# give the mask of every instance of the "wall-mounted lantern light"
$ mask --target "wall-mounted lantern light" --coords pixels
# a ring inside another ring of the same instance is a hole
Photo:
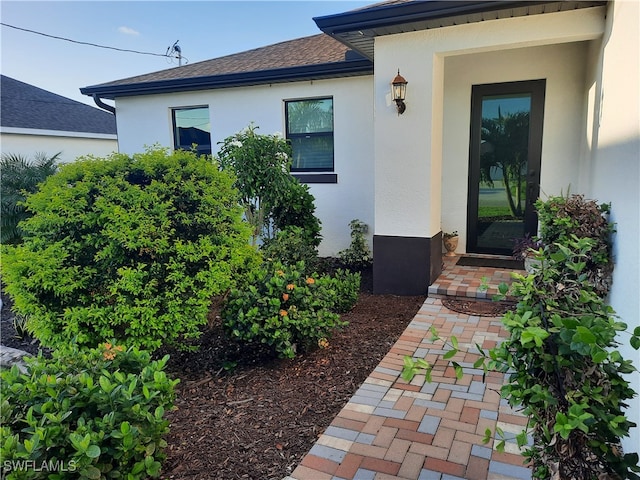
[[[392,89],[392,98],[396,104],[397,108],[398,114],[399,115],[405,112],[406,108],[406,104],[404,102],[406,95],[406,90],[407,82],[405,78],[400,75],[399,68],[398,73],[391,83]]]

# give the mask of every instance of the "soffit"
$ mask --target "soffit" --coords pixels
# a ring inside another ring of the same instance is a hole
[[[452,1],[393,0],[341,14],[313,18],[317,25],[322,31],[342,42],[373,61],[374,55],[374,37],[418,31],[500,19],[546,14],[601,6],[606,5],[607,1],[530,1],[526,2],[492,1]]]

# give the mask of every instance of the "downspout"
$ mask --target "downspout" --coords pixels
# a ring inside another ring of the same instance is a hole
[[[111,113],[115,116],[116,115],[116,111],[115,107],[107,104],[103,102],[101,98],[96,94],[94,93],[92,97],[97,106]]]

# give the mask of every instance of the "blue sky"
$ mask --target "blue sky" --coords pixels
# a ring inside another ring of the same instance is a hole
[[[2,23],[74,40],[125,49],[162,54],[177,40],[188,63],[193,63],[305,36],[321,33],[311,18],[343,12],[371,4],[376,1],[352,1],[334,0],[312,1],[108,1],[9,1],[1,0],[0,15]],[[162,57],[121,52],[71,43],[1,26],[1,74],[94,106],[92,99],[80,94],[79,88],[177,66],[177,61]]]

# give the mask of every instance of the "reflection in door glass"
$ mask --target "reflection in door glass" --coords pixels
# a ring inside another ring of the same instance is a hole
[[[512,249],[514,239],[524,236],[524,220],[529,142],[529,121],[531,106],[531,94],[526,94],[484,96],[482,100],[482,121],[480,151],[480,169],[477,226],[477,247],[495,249]]]

